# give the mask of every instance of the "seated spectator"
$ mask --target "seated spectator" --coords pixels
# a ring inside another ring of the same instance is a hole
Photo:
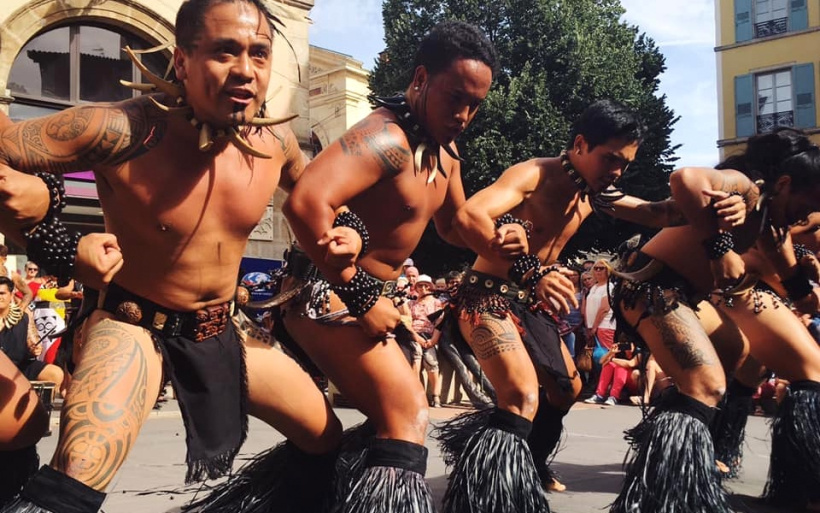
[[[6,277],[0,277],[0,323],[2,327],[0,331],[0,349],[18,368],[29,381],[45,381],[54,383],[61,388],[64,380],[64,373],[59,367],[35,359],[43,351],[33,322],[29,313],[21,308],[17,302],[13,300],[14,286],[12,281]]]
[[[583,402],[590,404],[600,404],[613,405],[618,404],[632,372],[639,367],[640,359],[635,353],[634,345],[629,342],[619,342],[612,345],[609,350],[600,361],[602,368],[595,394]]]

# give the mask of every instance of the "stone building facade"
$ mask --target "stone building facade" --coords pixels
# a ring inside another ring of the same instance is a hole
[[[16,121],[51,113],[88,101],[116,101],[135,94],[119,85],[119,79],[141,81],[139,73],[121,49],[126,45],[142,49],[173,44],[173,20],[183,0],[3,0],[0,12],[0,107]],[[291,125],[305,150],[311,153],[308,96],[308,30],[310,21],[307,17],[314,0],[267,0],[270,9],[286,23],[283,31],[290,44],[277,36],[274,46],[274,71],[268,93],[269,114],[278,115],[290,112],[300,115]],[[66,178],[68,204],[63,216],[73,227],[85,232],[103,230],[103,221],[91,173],[78,173]],[[272,200],[267,214],[253,235],[247,249],[246,256],[267,259],[279,259],[289,240],[280,207],[283,199],[278,193]],[[163,74],[171,55],[171,48],[145,56],[144,61],[154,71]]]

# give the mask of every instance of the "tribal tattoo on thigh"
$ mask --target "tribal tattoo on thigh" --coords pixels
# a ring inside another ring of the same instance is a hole
[[[70,391],[70,400],[63,412],[60,443],[54,456],[55,465],[73,477],[96,489],[102,489],[108,484],[124,461],[140,430],[147,402],[148,364],[145,352],[133,335],[110,321],[103,321],[88,332],[86,345],[83,350],[83,359],[74,375]]]
[[[476,355],[481,360],[485,360],[503,353],[520,349],[523,349],[518,332],[513,322],[508,319],[500,319],[493,317],[485,316],[481,316],[481,324],[473,328],[470,334],[470,344]]]
[[[698,321],[692,313],[690,318],[685,317],[682,312],[690,312],[681,306],[661,316],[654,315],[650,317],[652,323],[658,330],[662,338],[662,342],[682,369],[686,370],[701,366],[714,364],[713,359],[696,346],[693,340],[702,339],[706,337],[702,332]]]

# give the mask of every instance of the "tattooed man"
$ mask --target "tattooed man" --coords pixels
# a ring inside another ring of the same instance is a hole
[[[323,276],[312,281],[303,294],[284,306],[284,323],[290,334],[349,399],[368,416],[377,431],[358,473],[351,474],[346,511],[432,511],[432,501],[423,477],[427,453],[423,445],[427,426],[427,403],[425,393],[390,333],[399,326],[399,312],[382,292],[388,292],[432,217],[439,234],[450,243],[461,244],[450,223],[464,199],[458,155],[453,141],[471,121],[490,88],[496,61],[495,51],[485,35],[473,26],[459,22],[445,22],[435,27],[422,42],[417,52],[412,82],[402,96],[377,99],[380,106],[314,159],[283,207],[304,250]],[[358,231],[364,244],[359,255],[358,240],[340,239],[329,229],[348,225]],[[357,260],[328,258],[328,248],[352,243]],[[337,209],[344,204],[351,210],[337,214]]]
[[[766,499],[777,504],[803,508],[820,500],[820,437],[815,427],[820,420],[820,349],[797,317],[782,305],[776,295],[755,286],[755,273],[778,275],[782,281],[782,293],[807,310],[817,311],[817,297],[805,268],[795,257],[787,227],[804,219],[820,205],[820,149],[798,130],[780,129],[751,139],[743,153],[730,157],[716,169],[684,168],[672,173],[671,182],[673,196],[692,225],[665,229],[648,242],[617,285],[613,304],[621,327],[631,331],[646,343],[661,366],[674,380],[676,387],[632,433],[634,454],[621,492],[613,505],[612,512],[729,511],[724,491],[719,484],[712,439],[707,427],[726,388],[726,373],[731,373],[746,354],[792,384],[773,424],[772,455]],[[721,229],[701,191],[709,188],[744,197],[748,210],[744,222],[731,230]],[[754,246],[771,267],[769,271],[745,255]]]
[[[297,364],[272,348],[250,339],[241,344],[230,320],[238,270],[248,236],[261,217],[278,184],[288,191],[304,169],[305,159],[291,130],[281,125],[253,131],[247,121],[255,118],[254,126],[277,124],[261,116],[269,83],[275,22],[260,0],[186,0],[178,10],[173,64],[178,84],[145,74],[163,92],[115,103],[82,105],[48,117],[19,122],[0,132],[0,170],[63,172],[93,169],[108,231],[116,235],[125,263],[110,285],[101,291],[77,338],[76,367],[62,412],[59,442],[50,466],[44,467],[26,486],[21,497],[5,511],[97,512],[104,498],[104,491],[130,450],[167,374],[175,386],[187,431],[188,481],[227,473],[245,436],[248,412],[259,417],[284,433],[294,445],[289,451],[311,461],[337,446],[342,429],[322,394]],[[51,224],[41,223],[36,230],[46,240],[66,241],[49,233]],[[288,472],[291,478],[307,465],[294,463]],[[311,479],[322,482],[322,476],[312,471]]]
[[[442,448],[455,465],[445,497],[445,511],[484,511],[474,490],[494,489],[499,494],[493,499],[508,511],[547,511],[545,489],[559,491],[565,488],[550,472],[546,461],[559,442],[564,418],[582,387],[572,359],[561,339],[552,314],[569,311],[569,305],[578,307],[573,285],[564,270],[554,265],[566,243],[597,206],[614,215],[645,224],[660,226],[680,223],[682,216],[671,200],[653,203],[621,194],[612,185],[635,158],[644,131],[641,122],[623,106],[605,99],[589,106],[574,124],[567,146],[559,157],[538,158],[517,164],[504,172],[495,183],[471,197],[457,215],[456,228],[479,257],[464,279],[455,302],[458,328],[454,333],[469,342],[498,395],[497,410],[490,414],[469,414],[441,428]],[[506,222],[525,226],[530,237],[525,253],[513,260],[500,257],[493,249],[500,241],[498,232]],[[492,484],[510,478],[504,487]],[[510,468],[523,468],[521,472],[511,472]]]
[[[0,386],[4,391],[0,396],[0,508],[13,499],[26,481],[37,469],[39,462],[35,444],[48,428],[48,414],[29,382],[4,352],[0,350]],[[21,233],[30,231],[46,214],[49,206],[49,194],[47,185],[38,177],[17,172],[0,166],[0,230],[7,237],[23,247],[27,244]],[[96,285],[108,282],[122,265],[122,257],[113,235],[93,233],[79,239],[72,275]],[[31,298],[30,293],[19,305],[19,312],[14,314],[10,320],[24,312]],[[12,122],[4,113],[0,112],[0,129],[11,126]],[[5,264],[8,248],[0,243],[0,263]],[[14,282],[27,289],[19,275],[14,274]],[[15,323],[4,323],[1,331],[11,328]],[[0,277],[7,271],[3,264]]]

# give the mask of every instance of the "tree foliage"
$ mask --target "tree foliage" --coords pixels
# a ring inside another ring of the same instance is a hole
[[[448,19],[460,19],[481,27],[497,47],[501,66],[490,92],[475,119],[457,142],[463,159],[462,172],[468,196],[491,183],[512,164],[538,156],[555,156],[566,146],[570,125],[591,102],[606,98],[621,101],[637,111],[647,126],[647,134],[637,158],[620,183],[628,193],[651,200],[668,197],[668,179],[674,160],[670,136],[676,117],[666,104],[666,98],[658,95],[659,76],[665,69],[664,58],[652,40],[621,20],[624,10],[618,0],[386,0],[383,4],[386,49],[371,75],[370,86],[375,95],[383,95],[405,90],[411,79],[414,52],[423,36],[438,22]],[[589,250],[598,251],[611,250],[633,233],[647,230],[625,222],[595,216],[587,220],[565,250],[565,257]],[[436,238],[433,230],[429,228],[414,256],[425,270],[432,272],[461,266],[470,258],[469,253],[452,249]]]

